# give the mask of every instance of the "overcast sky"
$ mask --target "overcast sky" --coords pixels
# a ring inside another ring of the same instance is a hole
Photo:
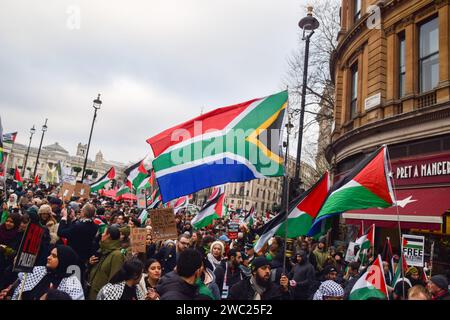
[[[304,7],[306,0],[103,0],[71,1],[59,0],[2,0],[0,7],[0,112],[5,132],[18,131],[17,143],[28,144],[29,130],[33,124],[39,129],[31,145],[38,147],[42,125],[48,117],[48,130],[44,139],[44,146],[57,142],[74,155],[78,142],[87,143],[93,114],[92,101],[100,93],[103,104],[95,124],[90,154],[92,159],[100,149],[106,159],[126,163],[136,161],[151,150],[145,140],[165,129],[199,115],[202,110],[206,112],[216,108],[271,94],[285,89],[283,82],[288,68],[287,59],[299,46],[299,30],[297,23],[305,14]]]

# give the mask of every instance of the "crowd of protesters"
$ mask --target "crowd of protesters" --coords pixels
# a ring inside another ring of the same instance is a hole
[[[49,300],[53,299],[94,300],[337,300],[348,299],[352,288],[367,268],[358,262],[347,263],[344,258],[345,248],[328,246],[325,238],[315,240],[309,237],[300,237],[295,240],[291,255],[286,255],[283,238],[273,237],[262,252],[255,252],[254,245],[258,237],[254,231],[265,223],[260,215],[252,226],[242,223],[236,239],[232,240],[227,236],[225,219],[218,219],[209,227],[196,231],[191,224],[192,216],[186,213],[176,214],[178,239],[160,241],[153,238],[151,217],[142,225],[138,218],[141,211],[131,202],[118,202],[93,195],[88,199],[74,198],[64,203],[58,196],[58,187],[35,186],[30,185],[25,188],[19,187],[0,194],[3,200],[0,230],[0,299]],[[425,281],[420,277],[421,269],[413,267],[407,269],[403,278],[394,283],[390,265],[387,260],[384,264],[385,277],[389,290],[390,299],[431,300],[449,300],[448,279],[443,275],[435,275]],[[38,224],[45,230],[33,272],[27,274],[14,272],[13,264],[28,223]],[[146,253],[133,253],[130,241],[130,230],[137,227],[147,228]],[[369,252],[369,262],[374,260]]]

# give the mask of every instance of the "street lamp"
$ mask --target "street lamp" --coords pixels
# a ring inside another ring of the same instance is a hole
[[[44,135],[47,130],[48,129],[47,124],[48,119],[46,117],[45,123],[42,127],[42,134],[40,143],[39,147],[36,161],[34,170],[33,177],[36,177],[37,170],[40,154],[41,149],[44,136]]]
[[[90,146],[93,129],[96,117],[97,117],[97,111],[100,109],[102,102],[100,99],[100,95],[99,93],[97,99],[93,100],[93,107],[95,110],[91,128],[90,133],[88,145],[85,157],[82,174],[81,177],[81,182],[82,184],[83,180],[85,173],[88,157],[89,150]]]
[[[292,193],[301,192],[300,188],[302,183],[300,175],[301,157],[302,145],[305,104],[306,94],[307,80],[309,57],[309,51],[310,39],[314,33],[314,32],[319,26],[319,22],[316,18],[312,16],[313,7],[308,5],[308,11],[307,16],[301,19],[298,24],[303,31],[303,35],[302,40],[306,40],[305,45],[305,50],[304,63],[303,74],[302,97],[300,113],[299,127],[299,131],[296,162],[295,173],[293,184],[293,188]]]
[[[28,147],[25,159],[25,161],[22,173],[22,177],[25,177],[26,168],[29,154],[31,144],[33,135],[36,131],[34,124],[33,126],[30,130],[30,138]]]

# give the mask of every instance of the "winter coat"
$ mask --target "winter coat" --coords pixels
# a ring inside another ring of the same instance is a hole
[[[226,270],[227,272],[227,278],[226,285],[230,288],[234,285],[241,281],[241,280],[246,279],[245,275],[242,270],[238,268],[232,272],[228,262],[224,260],[223,260],[219,266],[214,270],[215,280],[216,283],[220,291],[220,295],[222,296],[223,292],[223,288]]]
[[[198,286],[189,284],[182,279],[179,275],[174,272],[170,272],[161,278],[160,283],[158,284],[156,289],[160,296],[161,300],[195,300],[199,299]]]
[[[115,284],[110,283],[106,284],[103,288],[102,287],[99,293],[98,292],[97,300],[120,300],[123,294],[126,285],[125,281],[122,281],[122,282]],[[145,300],[146,297],[139,286],[135,286],[136,292],[137,300]]]
[[[302,300],[306,300],[310,296],[312,284],[315,279],[315,272],[314,268],[311,263],[307,259],[305,254],[300,263],[296,264],[291,271],[288,277],[296,281],[295,294],[295,299]]]
[[[62,279],[57,288],[57,289],[66,293],[70,295],[73,300],[84,300],[84,296],[83,289],[79,280],[75,275],[71,275],[73,276],[66,277]],[[39,267],[34,267],[32,273],[28,273],[26,279],[24,287],[24,292],[30,291],[34,289],[44,277],[47,273],[46,267],[42,266],[37,266]],[[20,282],[18,286],[14,292],[12,299],[14,300],[18,300],[19,292],[22,286],[22,282],[24,278],[24,273],[19,273]]]
[[[90,219],[85,219],[79,220],[70,223],[65,220],[60,221],[58,230],[57,235],[63,237],[67,239],[67,245],[73,248],[79,257],[81,263],[86,263],[93,253],[93,245],[96,234],[98,230],[98,226]]]
[[[321,250],[317,247],[313,252],[317,262],[317,267],[316,265],[317,271],[321,272],[323,269],[325,263],[329,255],[327,251],[325,249]]]
[[[89,294],[89,300],[95,300],[98,294],[102,287],[106,285],[111,279],[121,268],[125,260],[125,256],[122,254],[120,246],[120,240],[108,240],[100,243],[100,257],[98,263],[92,267],[89,278],[89,282],[91,286]]]
[[[50,239],[50,244],[53,245],[57,243],[59,239],[58,233],[58,229],[59,225],[56,221],[57,220],[50,220],[44,225],[48,228],[50,235],[51,241]]]
[[[229,300],[253,300],[255,295],[255,291],[250,282],[251,277],[246,279],[242,280],[230,288]],[[261,300],[291,300],[293,296],[293,292],[289,289],[287,292],[283,292],[280,285],[270,282],[271,284],[269,288],[261,295]]]

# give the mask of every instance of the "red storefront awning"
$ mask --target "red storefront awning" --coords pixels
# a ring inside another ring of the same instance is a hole
[[[382,209],[370,209],[349,211],[343,214],[346,223],[360,225],[362,219],[365,225],[375,224],[378,227],[394,228],[398,226],[398,219],[401,223],[401,228],[412,229],[440,230],[443,222],[443,216],[446,211],[450,209],[450,187],[443,187],[439,188],[405,189],[396,191],[398,206]]]

